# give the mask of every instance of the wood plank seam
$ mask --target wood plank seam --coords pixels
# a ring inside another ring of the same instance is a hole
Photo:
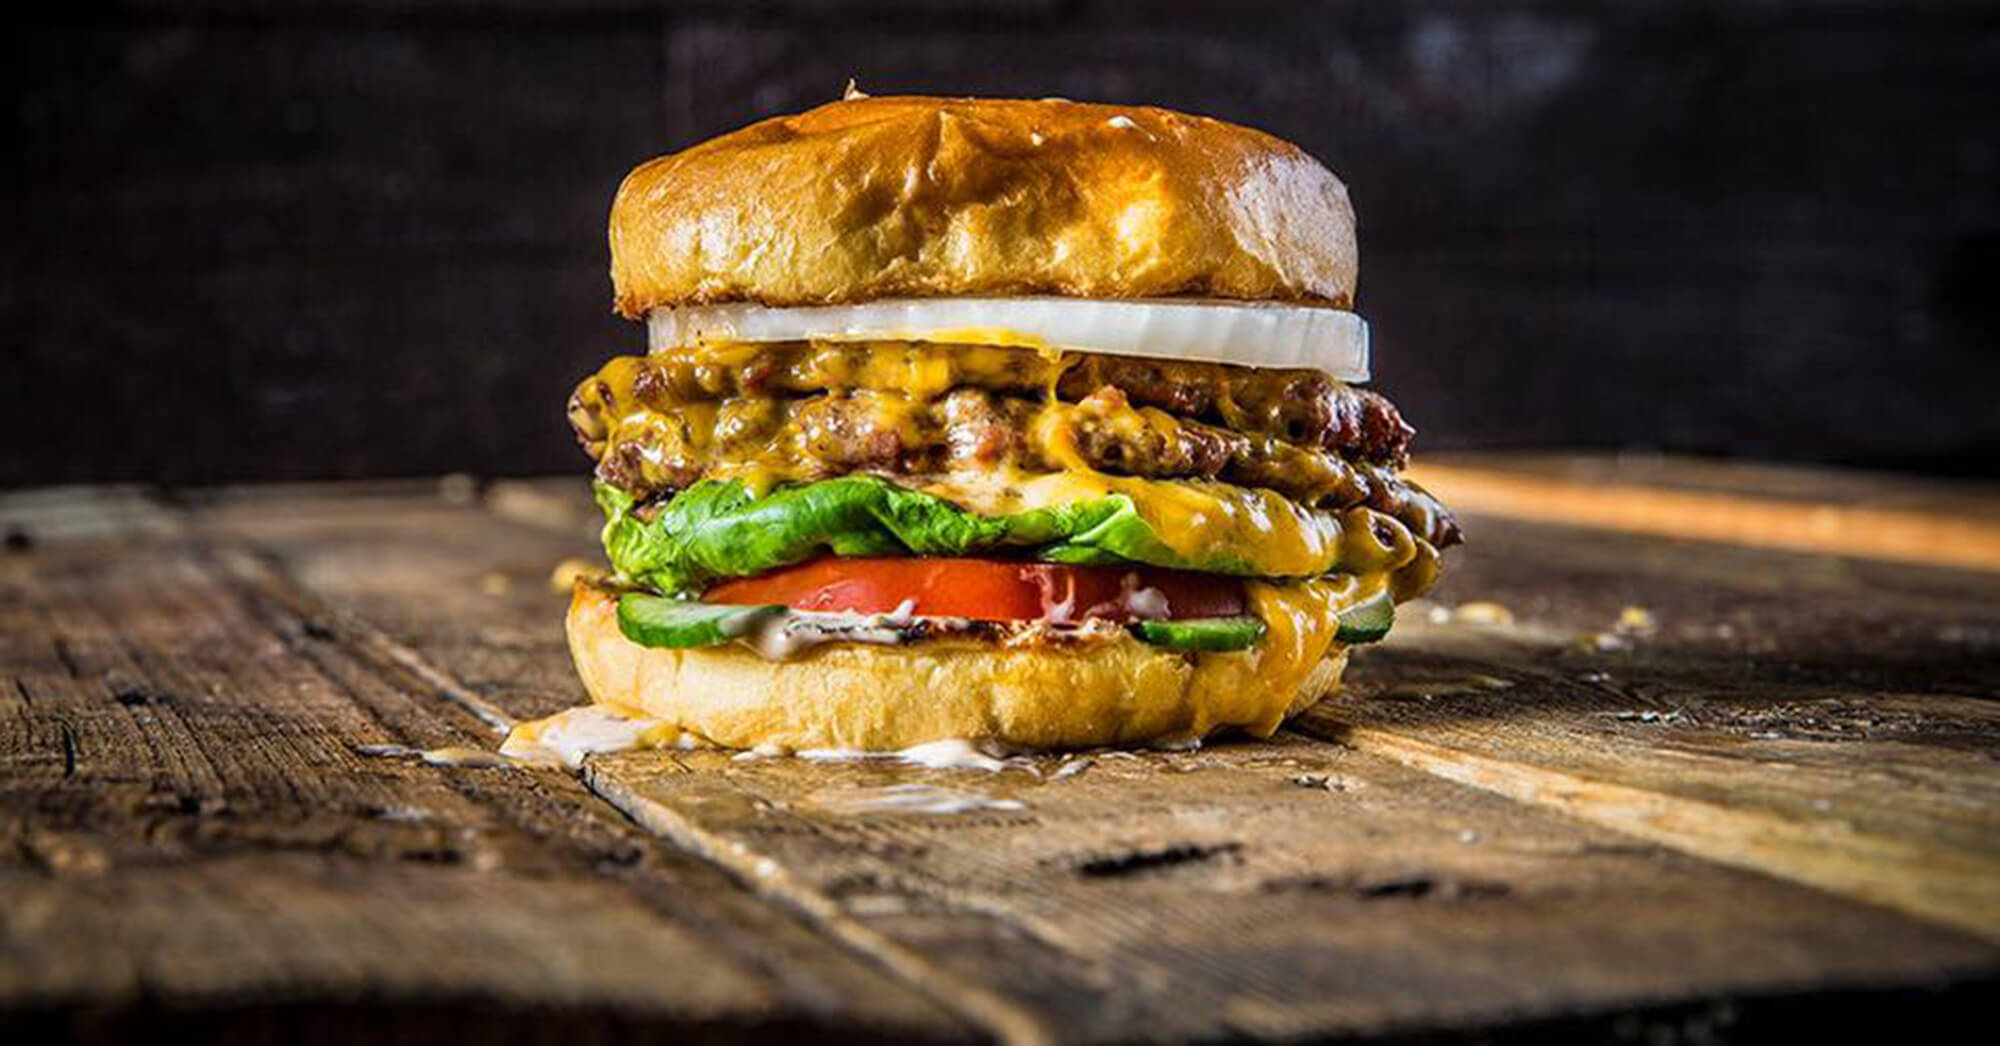
[[[427,661],[420,653],[386,635],[360,616],[333,610],[293,583],[281,563],[257,549],[232,543],[226,547],[205,546],[208,554],[222,561],[215,572],[259,610],[274,610],[292,619],[302,630],[314,623],[330,621],[337,625],[324,638],[343,640],[332,645],[347,662],[380,679],[386,687],[421,698],[443,698],[445,705],[488,727],[508,720],[505,713],[490,706],[450,674]],[[591,869],[593,876],[625,892],[632,889],[620,873],[628,862]],[[798,919],[791,909],[758,901],[785,921],[824,940],[813,925]],[[462,787],[466,772],[438,771],[453,788],[480,803],[478,792]],[[323,671],[331,684],[350,694],[357,704],[374,713],[347,682]],[[624,824],[632,824],[629,817],[607,802],[604,811]],[[678,851],[672,842],[639,827],[645,838]],[[836,940],[829,945],[844,956],[852,952]],[[392,737],[397,732],[393,724],[375,718]],[[634,891],[635,900],[646,904],[642,891]],[[601,801],[577,780],[579,790]],[[312,657],[313,663],[324,671],[327,663]],[[458,729],[477,729],[464,723]],[[465,707],[469,701],[482,707]]]
[[[802,882],[776,861],[741,842],[703,828],[670,807],[625,788],[616,778],[595,773],[588,760],[581,772],[586,786],[647,830],[731,872],[752,890],[797,912],[831,938],[888,969],[904,981],[990,1033],[997,1041],[1015,1046],[1037,1046],[1057,1041],[1057,1036],[1036,1013],[957,976],[847,914],[837,901]]]
[[[586,789],[652,836],[723,870],[757,896],[775,903],[801,923],[846,951],[889,972],[896,979],[1002,1043],[1033,1046],[1054,1042],[1056,1037],[1030,1011],[951,974],[844,914],[837,902],[798,883],[774,861],[738,843],[717,838],[644,801],[624,798],[617,789],[609,789],[586,767],[576,776]],[[394,639],[362,618],[321,606],[308,594],[284,581],[284,569],[269,555],[248,545],[225,550],[211,546],[211,555],[241,558],[243,568],[265,575],[272,583],[257,586],[258,592],[280,603],[299,621],[334,620],[358,642],[348,650],[363,664],[373,664],[378,672],[386,665],[409,672],[438,695],[502,733],[514,720],[412,648]]]
[[[587,1031],[615,1015],[658,1014],[703,1030],[797,1027],[817,1017],[847,1028],[965,1034],[965,1024],[712,867],[643,832],[568,776],[436,772],[360,759],[353,744],[387,734],[445,744],[482,735],[483,727],[405,672],[377,677],[332,631],[293,615],[199,542],[168,538],[68,545],[54,525],[44,548],[4,559],[4,700],[18,700],[25,728],[0,742],[11,817],[0,817],[14,859],[0,861],[0,892],[12,901],[0,923],[0,1024],[75,1028],[68,1013],[98,1014],[113,1028],[202,1012],[241,1030],[237,1015],[254,1006],[291,1021],[330,1006],[404,1017],[420,1006],[489,1009],[539,1000],[577,1008],[538,1014],[534,1028],[574,1015]],[[703,943],[719,953],[667,980],[657,974]]]
[[[2000,940],[2000,906],[1993,903],[1992,883],[2000,882],[2000,865],[1964,854],[1949,868],[1938,867],[1935,855],[1923,855],[1891,839],[1840,839],[1841,847],[1869,849],[1869,855],[1835,852],[1820,825],[1801,824],[1779,817],[1607,782],[1540,767],[1527,767],[1422,740],[1391,729],[1308,719],[1294,724],[1294,728],[1385,757],[1432,775],[1629,834],[1707,860],[1751,870],[1880,905],[1993,940]],[[1919,867],[1928,876],[1946,876],[1975,888],[1976,900],[1959,904],[1924,889],[1926,883],[1908,874],[1884,874],[1885,867],[1907,871]]]
[[[285,605],[288,612],[301,621],[332,620],[369,656],[362,660],[385,661],[405,669],[440,695],[481,722],[501,738],[515,725],[515,719],[421,656],[418,652],[358,616],[319,605],[291,584],[259,586],[260,593]],[[211,557],[240,557],[255,562],[254,570],[273,577],[284,577],[284,567],[263,551],[245,545],[224,549],[211,545],[208,552]]]

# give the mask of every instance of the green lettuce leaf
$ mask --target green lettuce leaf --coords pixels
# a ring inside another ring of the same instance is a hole
[[[613,567],[631,582],[665,594],[695,593],[719,579],[752,575],[829,553],[844,556],[887,555],[961,556],[1023,550],[1042,560],[1075,564],[1141,564],[1243,576],[1260,574],[1247,559],[1222,551],[1193,558],[1178,555],[1161,540],[1130,498],[1121,494],[999,516],[980,516],[935,496],[904,488],[873,476],[853,475],[780,489],[757,499],[738,481],[701,481],[641,516],[631,495],[607,484],[596,484],[596,497],[607,518],[602,538]]]

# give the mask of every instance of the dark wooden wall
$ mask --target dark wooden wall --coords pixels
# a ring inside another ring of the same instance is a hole
[[[1275,4],[1258,0],[1164,4],[819,0],[693,5],[310,2],[270,6],[224,1],[33,15],[4,34],[9,142],[1,259],[0,485],[114,479],[190,482],[468,471],[487,474],[582,470],[560,419],[569,386],[604,356],[640,346],[640,332],[609,318],[602,220],[616,181],[635,162],[758,118],[831,99],[851,75],[872,92],[954,92],[1153,102],[1247,122],[1300,142],[1348,179],[1363,222],[1362,308],[1375,325],[1379,380],[1422,428],[1421,447],[1554,444],[1647,448],[1994,475],[2000,428],[2000,26],[1991,5],[1896,2]]]

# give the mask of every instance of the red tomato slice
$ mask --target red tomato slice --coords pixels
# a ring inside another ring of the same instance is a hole
[[[1240,615],[1246,612],[1241,582],[1230,578],[1149,567],[1098,567],[960,558],[823,558],[749,578],[721,582],[702,595],[705,602],[734,604],[779,604],[803,610],[887,613],[913,599],[915,615],[995,620],[1034,620],[1077,621],[1092,617],[1120,621],[1143,617],[1196,618]]]

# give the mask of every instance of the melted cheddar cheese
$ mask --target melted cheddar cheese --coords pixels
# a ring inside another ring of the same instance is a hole
[[[1309,578],[1335,573],[1386,577],[1399,601],[1428,590],[1437,573],[1437,551],[1396,517],[1361,505],[1338,511],[1317,509],[1271,489],[1196,479],[1153,479],[1100,472],[1077,444],[1083,420],[1139,444],[1173,442],[1183,422],[1164,410],[1132,406],[1116,394],[1075,403],[1058,400],[1054,387],[1078,356],[1049,349],[1031,337],[1003,331],[956,331],[949,346],[880,340],[820,341],[785,346],[716,342],[673,351],[671,367],[639,356],[613,359],[578,389],[582,433],[594,454],[622,444],[637,448],[637,477],[669,490],[690,475],[742,482],[754,497],[788,483],[811,482],[849,471],[827,439],[853,438],[852,428],[816,426],[805,400],[746,390],[836,388],[855,406],[853,425],[907,447],[937,444],[932,406],[959,385],[1041,389],[1040,404],[1015,404],[1028,412],[1018,457],[997,461],[936,460],[895,480],[984,515],[1001,515],[1114,496],[1126,497],[1168,550],[1188,562],[1228,562],[1267,578]]]
[[[1268,736],[1290,715],[1303,708],[1304,687],[1309,677],[1335,648],[1339,613],[1369,598],[1387,583],[1387,574],[1379,572],[1362,575],[1336,575],[1328,578],[1282,584],[1252,581],[1245,585],[1251,609],[1266,625],[1266,635],[1256,647],[1237,653],[1199,655],[1196,666],[1196,704],[1213,718],[1197,725],[1196,736],[1204,736],[1218,724],[1236,724],[1258,736]]]

